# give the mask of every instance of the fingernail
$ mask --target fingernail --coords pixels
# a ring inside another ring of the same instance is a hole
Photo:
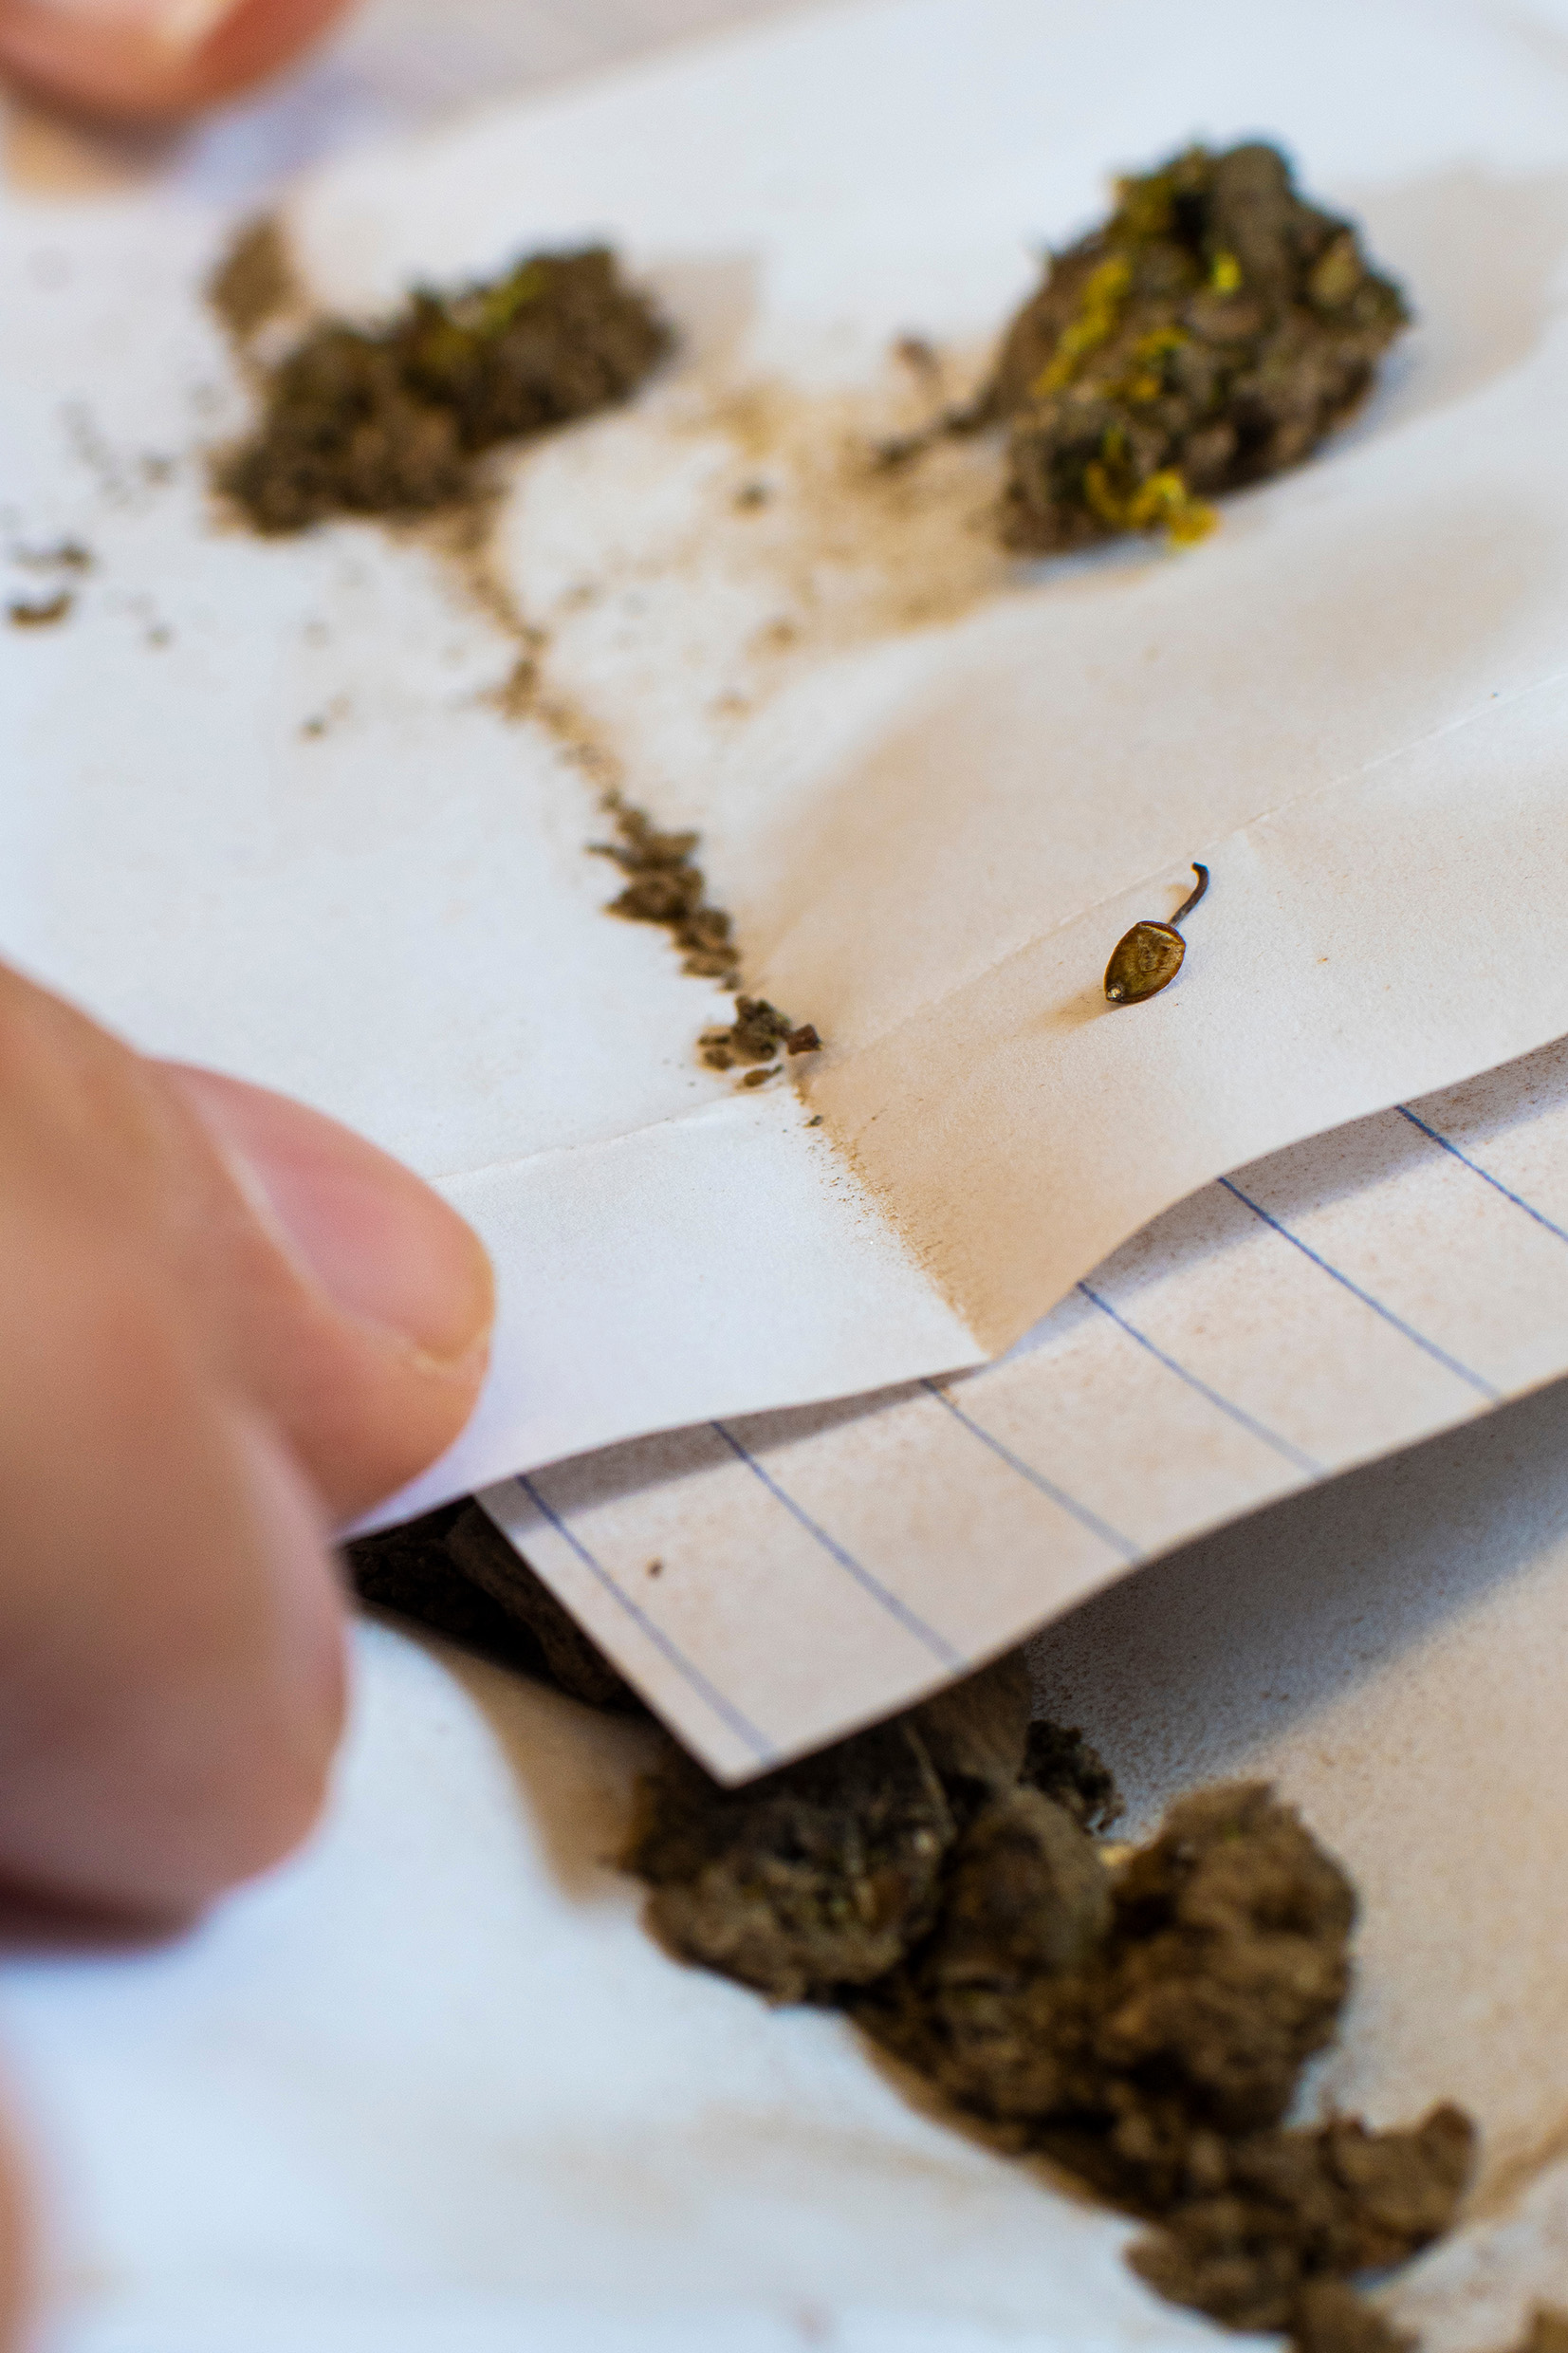
[[[414,1173],[341,1124],[285,1097],[212,1073],[165,1064],[163,1070],[206,1128],[258,1214],[270,1225],[298,1266],[343,1314],[397,1339],[441,1368],[454,1369],[485,1347],[493,1315],[493,1283],[488,1256],[472,1230]]]
[[[61,20],[88,30],[142,37],[177,58],[196,51],[235,9],[241,0],[29,0],[29,9],[39,15]]]

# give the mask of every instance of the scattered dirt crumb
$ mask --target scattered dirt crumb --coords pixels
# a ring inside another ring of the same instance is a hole
[[[893,346],[894,357],[918,378],[929,380],[941,377],[941,361],[937,349],[928,338],[914,334],[907,334],[896,339]]]
[[[94,569],[95,558],[85,545],[74,539],[65,539],[51,547],[33,548],[16,546],[9,552],[9,560],[20,569],[44,572],[65,572],[81,575]]]
[[[683,970],[731,986],[736,976],[737,957],[730,917],[707,901],[705,879],[692,855],[699,841],[695,831],[660,832],[643,811],[621,803],[617,795],[608,803],[618,835],[614,843],[592,845],[596,853],[613,859],[629,880],[609,909],[626,919],[665,926],[683,954]]]
[[[63,589],[43,602],[12,601],[9,606],[9,621],[12,627],[30,629],[55,625],[66,619],[73,607],[74,599],[70,591]]]
[[[300,306],[302,300],[285,233],[275,215],[264,214],[243,225],[207,283],[208,300],[231,340],[242,347],[249,344],[261,327],[276,317]]]
[[[710,1066],[723,1071],[736,1064],[771,1062],[782,1044],[790,1055],[820,1049],[821,1042],[813,1025],[797,1025],[767,1001],[742,994],[736,997],[736,1021],[730,1026],[705,1030],[700,1041],[703,1061]],[[759,1084],[763,1077],[774,1075],[771,1071],[754,1074],[745,1084]]]

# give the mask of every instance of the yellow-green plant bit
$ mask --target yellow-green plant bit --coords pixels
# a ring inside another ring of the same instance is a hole
[[[1286,158],[1274,147],[1255,142],[1217,154],[1194,147],[1151,173],[1119,181],[1114,212],[1101,227],[1049,260],[1043,283],[1008,330],[991,380],[973,410],[946,423],[957,431],[1005,422],[1010,434],[1002,511],[1004,538],[1020,551],[1053,554],[1131,531],[1158,532],[1179,545],[1202,538],[1214,525],[1213,496],[1297,465],[1367,393],[1379,359],[1410,317],[1398,287],[1369,265],[1353,228],[1298,195]]]

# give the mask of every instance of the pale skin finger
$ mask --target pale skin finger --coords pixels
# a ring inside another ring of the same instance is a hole
[[[263,81],[289,64],[348,10],[349,0],[0,0],[0,76],[73,112],[109,120],[148,122],[175,121]]]
[[[331,1526],[414,1474],[456,1436],[479,1391],[492,1310],[489,1263],[470,1230],[410,1173],[322,1116],[236,1081],[147,1063],[59,1000],[0,967],[0,1931],[55,1910],[173,1923],[288,1852],[311,1828],[326,1788],[344,1700],[343,1603],[329,1542]],[[0,2353],[15,2353],[30,2291],[28,2208],[22,2173],[0,2114]]]
[[[462,1428],[483,1376],[492,1304],[488,1261],[469,1229],[412,1175],[319,1115],[237,1083],[151,1065],[46,993],[0,971],[0,1520],[8,1533],[0,1593],[0,1887],[157,1913],[188,1910],[290,1848],[319,1806],[341,1711],[341,1611],[327,1530],[423,1468]]]
[[[20,2342],[33,2287],[31,2203],[16,2142],[6,2122],[4,2108],[0,2105],[0,2345],[8,2352]]]

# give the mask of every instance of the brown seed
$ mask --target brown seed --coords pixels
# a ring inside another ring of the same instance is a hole
[[[1136,1003],[1161,991],[1175,976],[1185,957],[1185,944],[1177,927],[1204,898],[1209,883],[1209,869],[1195,861],[1192,869],[1197,882],[1168,923],[1145,919],[1134,925],[1118,942],[1107,967],[1104,981],[1105,997],[1113,1005]]]
[[[1113,1004],[1130,1004],[1142,1001],[1164,990],[1175,976],[1185,956],[1185,941],[1171,925],[1143,919],[1133,926],[1116,945],[1106,970],[1104,984],[1106,999]]]

